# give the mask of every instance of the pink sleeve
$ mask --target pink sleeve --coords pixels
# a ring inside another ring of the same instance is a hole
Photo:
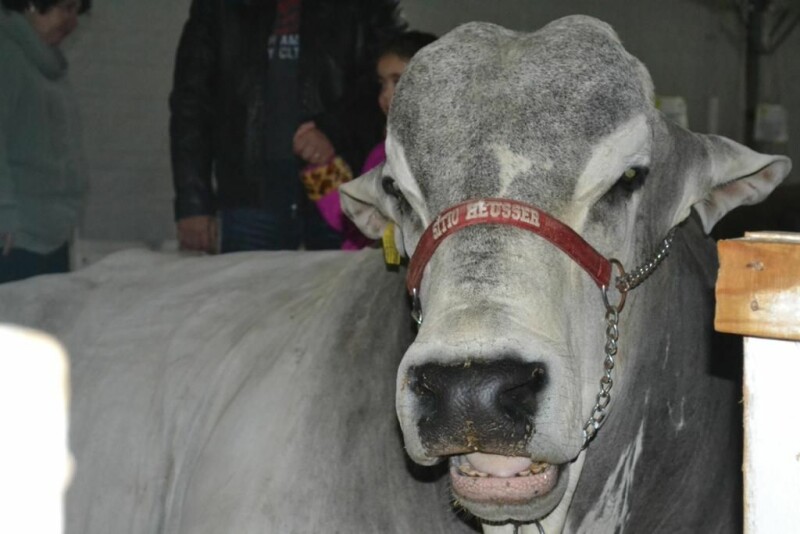
[[[340,200],[340,196],[338,190],[334,190],[325,195],[316,202],[317,207],[322,217],[330,227],[343,236],[342,247],[343,250],[359,250],[373,242],[372,240],[361,234],[357,227],[345,216],[341,209]]]
[[[361,171],[361,175],[365,173],[384,162],[386,158],[385,145],[383,141],[377,145],[373,149],[369,154],[366,159]]]
[[[342,233],[345,228],[344,224],[346,219],[341,210],[340,203],[340,197],[338,188],[326,194],[316,202],[317,207],[322,217],[328,225],[336,231]]]
[[[322,217],[331,228],[343,235],[342,250],[359,250],[373,241],[360,233],[358,229],[343,213],[341,209],[339,191],[336,189],[326,194],[315,203]],[[363,174],[384,162],[386,158],[384,141],[382,142],[371,151],[366,160],[361,172]]]

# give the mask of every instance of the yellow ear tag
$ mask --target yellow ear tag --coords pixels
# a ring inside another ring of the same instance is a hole
[[[382,239],[383,250],[384,250],[385,263],[389,265],[400,265],[401,259],[399,252],[395,245],[394,223],[389,223],[386,228],[383,234]]]

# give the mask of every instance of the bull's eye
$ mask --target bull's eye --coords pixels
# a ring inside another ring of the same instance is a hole
[[[649,168],[642,166],[635,166],[627,169],[625,171],[618,179],[617,184],[627,191],[634,191],[643,185],[646,177],[649,172]]]
[[[394,197],[399,200],[403,198],[402,193],[398,187],[394,179],[387,177],[383,177],[382,182],[382,186],[384,191],[389,195]]]
[[[410,206],[402,192],[395,181],[395,180],[390,177],[383,177],[381,183],[383,189],[385,193],[394,199],[394,202],[390,201],[393,206],[395,206],[398,211],[399,215],[409,212]]]

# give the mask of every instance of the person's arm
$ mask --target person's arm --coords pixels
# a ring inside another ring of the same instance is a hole
[[[212,172],[212,149],[216,111],[215,101],[218,71],[218,28],[215,22],[219,17],[217,0],[192,0],[189,18],[183,29],[176,55],[173,86],[169,101],[170,107],[170,144],[175,194],[175,219],[199,215],[212,215],[215,210],[211,176]]]
[[[335,155],[335,148],[329,139],[322,131],[318,129],[313,121],[309,121],[300,125],[296,131],[293,138],[293,149],[295,154],[309,164],[314,165],[322,165]]]
[[[189,18],[183,29],[176,55],[173,86],[169,101],[171,114],[169,131],[174,190],[175,194],[174,208],[179,241],[183,249],[212,251],[216,236],[215,212],[216,208],[215,196],[212,184],[212,148],[217,109],[215,105],[218,70],[218,0],[192,0]]]
[[[377,59],[381,46],[392,37],[406,30],[406,24],[401,15],[398,0],[361,0],[358,4],[359,21],[358,29],[361,33],[358,40],[361,44],[358,56],[355,60],[355,78],[348,81],[348,90],[337,104],[312,118],[316,127],[329,138],[337,152],[348,151],[359,155],[358,161],[351,161],[351,166],[360,167],[366,154],[382,137],[384,118],[377,104],[378,89],[375,71]]]

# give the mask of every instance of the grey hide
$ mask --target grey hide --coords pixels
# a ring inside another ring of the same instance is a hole
[[[70,442],[78,467],[66,500],[67,534],[358,533],[473,532],[449,510],[450,498],[442,483],[421,481],[432,474],[419,471],[418,481],[409,471],[394,413],[394,383],[398,360],[413,337],[400,274],[387,272],[378,250],[355,253],[248,253],[205,258],[182,258],[132,251],[115,255],[82,271],[0,286],[0,320],[38,328],[54,334],[66,345],[71,357],[72,396]]]
[[[487,532],[512,533],[515,522],[523,532],[652,533],[730,533],[739,531],[740,473],[737,375],[732,355],[712,355],[713,286],[716,270],[714,243],[704,236],[722,216],[735,206],[759,202],[781,182],[792,166],[786,157],[760,154],[723,137],[691,133],[665,119],[654,106],[654,88],[646,68],[625,50],[610,26],[590,17],[574,16],[558,20],[533,33],[518,33],[485,23],[464,24],[418,53],[401,79],[388,117],[387,164],[342,187],[343,208],[366,234],[377,237],[393,222],[398,249],[411,256],[425,228],[446,208],[467,201],[480,213],[480,199],[498,197],[532,204],[570,226],[605,257],[618,259],[630,270],[650,259],[672,227],[677,229],[672,254],[650,279],[631,291],[619,321],[620,336],[607,423],[583,453],[583,429],[596,402],[604,367],[605,309],[599,288],[572,260],[540,236],[506,225],[473,225],[445,238],[425,268],[419,292],[424,322],[400,364],[397,379],[397,410],[409,456],[424,466],[447,460],[456,501],[484,521]]]

